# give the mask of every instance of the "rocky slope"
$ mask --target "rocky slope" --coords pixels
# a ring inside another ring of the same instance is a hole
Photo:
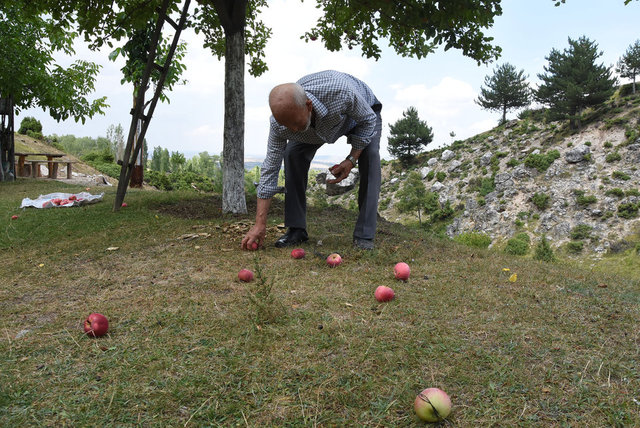
[[[630,96],[616,101],[601,109],[590,113],[580,131],[570,131],[565,123],[536,121],[532,119],[516,120],[464,141],[457,141],[449,147],[422,153],[414,167],[419,172],[428,191],[437,193],[441,204],[449,203],[454,212],[445,231],[451,237],[471,232],[483,233],[491,237],[492,246],[504,246],[507,240],[524,231],[534,244],[544,234],[552,245],[571,253],[620,251],[640,241],[640,96]],[[416,224],[416,213],[400,213],[397,208],[397,191],[402,188],[409,173],[395,161],[383,167],[383,184],[381,193],[380,214],[388,220]],[[329,197],[329,202],[355,208],[355,190],[342,195]]]

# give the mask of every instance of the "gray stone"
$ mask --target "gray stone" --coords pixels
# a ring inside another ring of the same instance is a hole
[[[491,151],[487,152],[480,158],[480,163],[482,166],[486,166],[490,164],[493,155]]]
[[[448,170],[450,173],[454,171],[459,168],[462,163],[462,162],[456,159],[454,159],[450,164]]]
[[[455,157],[455,153],[453,151],[446,149],[448,150],[444,150],[441,156],[441,158],[443,161],[447,161]]]
[[[431,190],[432,192],[436,192],[437,193],[441,191],[446,187],[440,182],[436,182],[432,185]]]
[[[433,167],[438,161],[438,159],[434,157],[432,158],[431,158],[427,161],[427,165],[430,167]]]
[[[420,170],[420,172],[422,179],[425,179],[431,170],[431,168],[427,167],[422,167]]]
[[[326,186],[326,191],[325,191],[328,196],[333,196],[340,195],[346,193],[355,188],[356,185],[359,179],[359,174],[357,170],[351,170],[349,176],[340,182],[332,184],[325,182]],[[330,174],[326,175],[330,179],[335,178]]]
[[[579,163],[585,161],[587,156],[591,153],[589,146],[583,145],[569,151],[565,155],[565,160],[569,163]]]

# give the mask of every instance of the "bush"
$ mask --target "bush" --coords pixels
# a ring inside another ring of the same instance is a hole
[[[438,171],[436,175],[436,179],[438,182],[442,182],[444,181],[446,177],[446,173],[442,171]]]
[[[615,151],[615,152],[607,154],[605,161],[609,163],[615,162],[621,160],[621,154],[620,156],[619,152]]]
[[[516,158],[511,158],[505,165],[511,168],[512,168],[516,166],[520,163]]]
[[[536,169],[540,172],[546,171],[553,162],[560,157],[560,153],[556,150],[552,150],[545,154],[530,154],[525,158],[524,162],[527,167]]]
[[[606,191],[605,194],[607,196],[614,196],[620,198],[624,197],[625,193],[622,189],[618,188],[614,188]]]
[[[522,256],[526,255],[529,251],[529,242],[524,240],[517,237],[515,237],[508,240],[504,252],[508,254]]]
[[[604,148],[612,148],[613,146],[614,145],[610,142],[608,141],[604,143]]]
[[[545,210],[549,205],[550,200],[550,196],[544,193],[535,193],[532,197],[531,199],[533,204],[540,210]]]
[[[491,237],[487,234],[476,232],[466,232],[461,234],[454,237],[454,241],[470,247],[479,248],[488,248],[492,241]]]
[[[429,172],[426,177],[426,180],[429,181],[433,180],[433,179],[435,175],[435,170],[434,172],[433,170]]]
[[[623,180],[625,181],[630,180],[631,177],[627,174],[621,171],[614,171],[612,174],[612,178],[617,179]]]
[[[636,197],[640,196],[640,191],[636,189],[630,189],[626,191],[625,190],[625,195],[628,196],[636,196]]]
[[[622,218],[628,219],[635,218],[638,216],[638,209],[639,209],[638,205],[631,203],[627,203],[623,204],[618,205],[618,216]]]
[[[590,226],[585,224],[580,224],[576,226],[570,231],[570,235],[571,239],[577,240],[582,239],[587,239],[591,237],[591,231],[594,229]]]
[[[545,235],[543,235],[540,242],[536,247],[534,255],[534,259],[536,260],[548,262],[554,262],[556,259],[549,243],[547,240]]]
[[[32,136],[34,135],[38,135],[42,138],[42,123],[33,117],[28,116],[24,118],[21,122],[20,129],[19,127],[18,133],[20,134]]]
[[[579,206],[583,206],[583,207],[591,204],[597,202],[597,198],[593,195],[589,195],[585,196],[585,192],[581,190],[575,189],[573,193],[576,197],[576,202]]]
[[[572,241],[567,243],[567,251],[573,254],[578,254],[582,252],[584,247],[584,245],[583,241]]]
[[[514,236],[515,238],[521,240],[525,242],[530,243],[530,236],[525,232],[520,232]]]

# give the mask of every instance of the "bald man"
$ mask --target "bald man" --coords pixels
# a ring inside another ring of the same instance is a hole
[[[251,249],[254,242],[263,247],[265,238],[267,217],[272,198],[277,192],[277,184],[280,167],[284,158],[285,178],[285,225],[289,230],[275,242],[275,247],[285,247],[299,244],[308,240],[306,217],[306,191],[310,164],[317,150],[324,144],[334,144],[341,136],[346,136],[351,149],[345,159],[331,171],[336,178],[328,183],[336,183],[345,179],[354,167],[359,166],[360,178],[358,197],[359,213],[353,234],[353,242],[356,247],[366,250],[373,250],[376,226],[381,177],[379,147],[382,124],[380,112],[382,105],[365,83],[346,73],[330,70],[305,76],[295,83],[287,83],[274,87],[269,96],[269,105],[272,112],[266,157],[261,170],[261,176],[257,191],[256,223],[244,237],[242,243],[242,249]]]

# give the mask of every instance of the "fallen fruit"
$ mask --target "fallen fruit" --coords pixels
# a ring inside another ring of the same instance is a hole
[[[11,219],[14,220],[18,219],[18,216],[16,215],[12,215]]]
[[[304,249],[300,248],[295,248],[297,249],[293,249],[291,253],[291,257],[295,259],[299,259],[304,258],[306,254]]]
[[[254,279],[254,275],[253,272],[247,269],[243,269],[239,271],[238,276],[239,279],[244,282],[250,282]]]
[[[258,248],[258,244],[257,242],[253,242],[251,245],[251,249],[253,250],[257,250]]]
[[[326,262],[332,268],[337,266],[341,264],[342,263],[342,259],[340,255],[336,253],[332,253],[327,257]]]
[[[71,201],[73,201],[77,200],[77,196],[75,195],[70,195],[68,199]]]
[[[107,319],[104,315],[97,313],[91,313],[86,319],[84,323],[84,330],[87,335],[94,337],[99,337],[105,335],[107,332],[109,324]]]
[[[396,279],[405,281],[409,279],[410,273],[410,268],[408,264],[403,262],[400,262],[395,265],[394,270],[394,274]]]
[[[393,289],[389,287],[385,286],[378,286],[375,291],[374,295],[377,301],[382,302],[386,302],[390,301],[394,298],[395,294]]]
[[[445,392],[438,388],[427,388],[420,393],[416,398],[414,404],[414,409],[418,417],[424,421],[429,422],[438,422],[443,420],[450,414],[452,405],[449,397]]]
[[[125,202],[124,201],[121,205],[121,207],[127,207],[127,203]]]

